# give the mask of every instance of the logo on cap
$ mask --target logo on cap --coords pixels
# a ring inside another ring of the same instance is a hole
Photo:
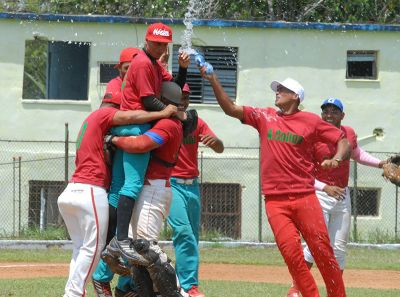
[[[153,35],[165,36],[168,37],[170,36],[168,31],[167,30],[159,29],[154,29],[153,31]]]

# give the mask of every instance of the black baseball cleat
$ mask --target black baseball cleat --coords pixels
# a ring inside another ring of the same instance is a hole
[[[135,250],[133,246],[133,242],[130,238],[122,240],[118,240],[115,236],[111,241],[107,247],[107,250],[112,256],[117,257],[121,257],[129,263],[129,264],[134,265],[138,265],[147,267],[150,263],[150,262],[141,255]]]

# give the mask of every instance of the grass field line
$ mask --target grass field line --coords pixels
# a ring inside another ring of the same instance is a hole
[[[248,282],[282,284],[290,284],[290,276],[287,267],[281,266],[258,265],[221,264],[201,263],[199,274],[201,280]],[[17,279],[59,277],[67,277],[69,268],[69,263],[11,263],[0,263],[0,268],[8,268],[0,271],[0,279]],[[346,287],[359,288],[386,289],[400,289],[400,271],[348,269],[344,274],[344,279]],[[313,269],[312,272],[318,284],[323,286],[323,281],[317,269]]]

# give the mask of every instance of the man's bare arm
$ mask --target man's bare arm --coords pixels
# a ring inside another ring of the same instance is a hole
[[[157,120],[164,118],[169,118],[177,113],[177,107],[172,105],[168,105],[164,110],[155,112],[148,112],[143,110],[117,111],[113,118],[112,125],[116,126],[119,125],[137,124],[141,124]]]

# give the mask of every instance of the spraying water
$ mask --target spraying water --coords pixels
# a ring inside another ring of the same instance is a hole
[[[194,20],[199,11],[199,10],[195,8],[198,8],[197,2],[198,4],[198,0],[190,0],[188,6],[186,14],[185,12],[185,17],[183,22],[186,28],[184,31],[183,35],[181,38],[181,46],[179,50],[179,52],[185,52],[189,54],[197,54],[196,50],[192,49],[193,24],[193,20]]]

